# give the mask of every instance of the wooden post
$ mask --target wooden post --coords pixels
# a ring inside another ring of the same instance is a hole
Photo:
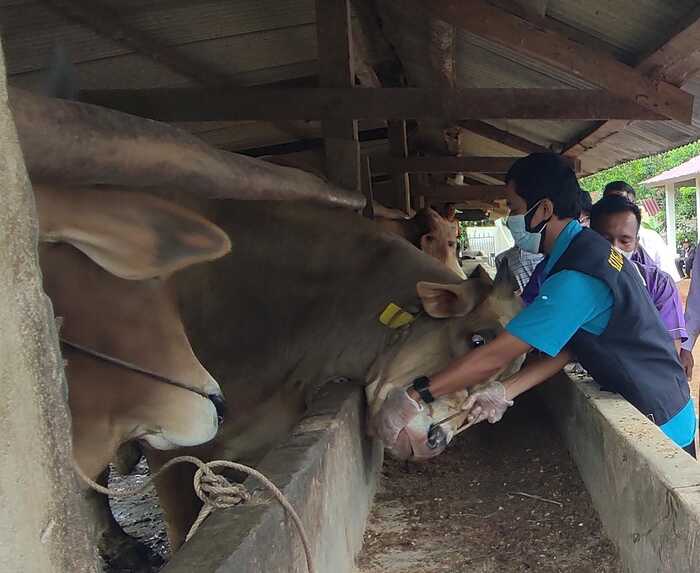
[[[408,152],[406,123],[403,119],[399,121],[389,122],[388,129],[391,156],[399,158],[408,158]],[[410,191],[409,176],[407,172],[393,172],[392,177],[395,189],[395,200],[394,207],[403,211],[408,214],[410,213]]]
[[[353,86],[355,78],[352,56],[350,7],[349,0],[316,0],[317,36],[317,43],[319,59],[319,82],[321,87],[329,87],[340,88]],[[350,119],[334,119],[322,121],[322,128],[325,145],[325,161],[326,171],[331,181],[347,189],[360,191],[360,152],[357,121]],[[295,105],[293,100],[288,102],[291,107]]]
[[[665,184],[666,225],[666,232],[667,244],[674,254],[676,253],[676,225],[675,202],[675,188],[674,183],[670,182]]]
[[[0,521],[0,572],[55,573],[79,572],[96,573],[98,569],[94,547],[90,542],[81,504],[80,492],[72,466],[72,453],[66,384],[51,305],[43,292],[37,252],[37,225],[34,201],[7,98],[3,52],[0,45],[0,173],[0,192],[4,200],[0,213],[0,317],[0,385],[3,395],[0,405],[0,503],[2,514]]]
[[[363,155],[361,161],[362,183],[362,190],[366,200],[366,204],[362,215],[370,219],[374,219],[374,210],[373,197],[372,178],[370,158],[368,155]]]

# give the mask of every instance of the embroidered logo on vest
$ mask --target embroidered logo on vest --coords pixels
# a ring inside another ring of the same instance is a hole
[[[613,247],[610,252],[608,260],[609,265],[614,269],[619,272],[623,269],[624,257]]]

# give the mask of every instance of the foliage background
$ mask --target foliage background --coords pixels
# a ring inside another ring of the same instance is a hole
[[[606,183],[616,180],[624,180],[636,189],[638,200],[651,197],[655,199],[661,210],[655,217],[645,217],[644,224],[665,236],[665,202],[663,189],[652,189],[640,184],[645,180],[682,163],[700,154],[700,141],[663,153],[622,164],[581,179],[581,186],[592,195],[593,202],[599,199]],[[677,190],[676,201],[677,236],[678,248],[685,239],[696,245],[698,240],[697,234],[695,191],[695,187],[684,187]]]

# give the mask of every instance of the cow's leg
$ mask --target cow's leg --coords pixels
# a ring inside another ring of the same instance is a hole
[[[108,497],[92,490],[85,492],[86,501],[91,513],[92,522],[99,552],[104,561],[113,569],[140,572],[150,572],[154,566],[162,565],[163,559],[157,554],[125,532],[113,516],[109,503]],[[96,481],[102,485],[106,485],[110,469],[106,469]]]

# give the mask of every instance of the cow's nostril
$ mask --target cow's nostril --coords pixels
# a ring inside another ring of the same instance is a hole
[[[226,402],[224,398],[221,394],[209,394],[208,396],[209,400],[213,403],[216,410],[219,424],[223,423],[225,417],[226,411]]]
[[[442,448],[446,447],[447,443],[447,436],[445,432],[440,425],[431,425],[428,434],[427,444],[430,449],[435,449]]]

